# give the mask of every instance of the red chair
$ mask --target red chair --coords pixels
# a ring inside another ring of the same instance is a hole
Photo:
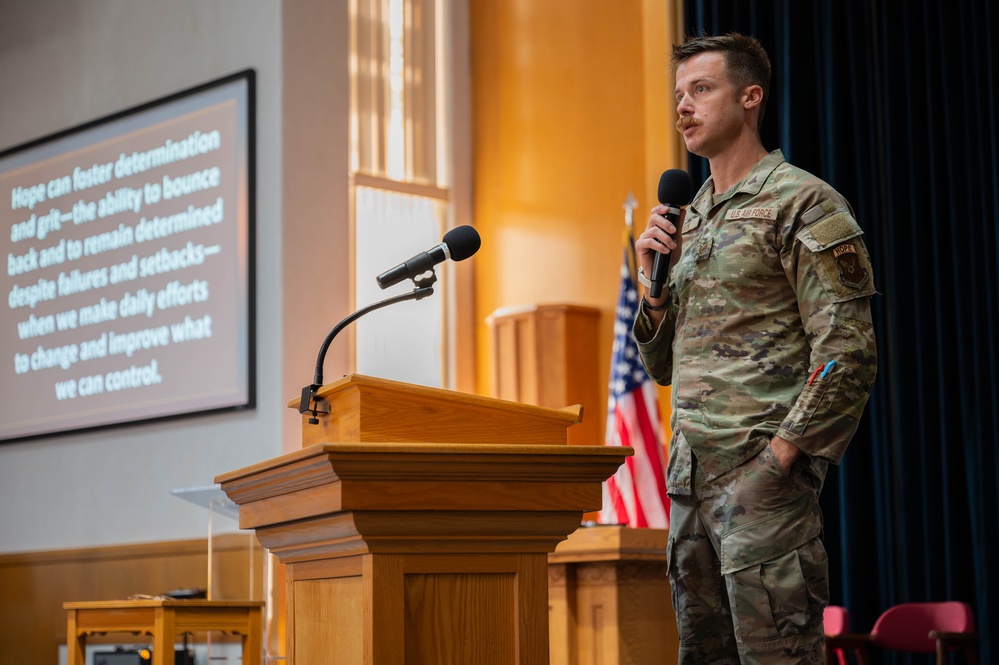
[[[857,649],[861,665],[868,665],[867,646],[873,645],[879,648],[914,653],[937,653],[937,665],[945,665],[948,651],[963,651],[966,662],[970,665],[977,665],[977,634],[974,629],[974,617],[970,606],[962,602],[947,601],[943,602],[924,602],[899,604],[888,609],[878,618],[869,635],[850,634],[830,635],[826,638],[827,651],[826,662],[830,665],[835,665],[832,656],[837,649]]]
[[[849,633],[850,627],[850,616],[848,611],[845,607],[833,605],[829,605],[824,610],[823,620],[824,628],[824,632],[827,638],[827,654],[826,663],[833,663],[831,651],[835,653],[836,661],[839,665],[847,665],[846,653],[844,649],[840,648],[833,649],[828,646],[828,637],[840,635]]]

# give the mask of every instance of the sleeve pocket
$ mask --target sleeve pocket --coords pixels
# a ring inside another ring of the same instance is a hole
[[[802,229],[797,233],[797,238],[813,255],[816,270],[828,295],[833,302],[841,302],[859,297],[875,295],[876,291],[873,279],[873,270],[867,250],[862,239],[863,231],[852,217],[845,213],[837,213]]]

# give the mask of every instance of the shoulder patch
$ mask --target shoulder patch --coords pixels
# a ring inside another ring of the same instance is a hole
[[[810,247],[815,269],[819,276],[827,293],[833,302],[841,302],[858,297],[875,295],[876,291],[873,280],[873,271],[866,247],[859,233],[846,238],[842,238],[831,244],[822,246],[818,251]]]
[[[824,216],[799,230],[796,237],[809,251],[814,266],[828,295],[833,302],[841,302],[859,297],[875,295],[876,291],[870,259],[862,238],[863,231],[851,215],[841,208],[836,207],[835,212]],[[821,209],[817,206],[809,211]]]
[[[866,260],[866,257],[862,257],[855,242],[849,241],[839,244],[832,248],[831,253],[834,261],[839,270],[839,281],[848,288],[858,291],[868,284],[870,277],[869,264]]]

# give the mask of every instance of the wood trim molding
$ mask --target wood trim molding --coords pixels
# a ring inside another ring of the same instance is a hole
[[[195,539],[119,545],[110,546],[0,554],[0,569],[14,566],[39,565],[64,562],[112,561],[126,559],[137,559],[162,556],[167,551],[181,555],[198,555],[205,554],[207,543],[206,539]],[[234,533],[215,536],[213,547],[218,551],[246,550],[247,535]]]

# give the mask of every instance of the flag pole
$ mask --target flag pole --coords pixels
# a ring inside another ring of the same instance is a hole
[[[615,314],[614,339],[609,377],[607,429],[605,435],[605,445],[630,445],[636,452],[603,485],[603,503],[600,515],[600,523],[642,527],[668,528],[669,502],[665,480],[665,453],[661,440],[660,409],[655,386],[642,366],[632,328],[639,306],[639,297],[635,280],[636,256],[633,237],[634,213],[638,203],[630,192],[624,204],[625,218],[618,299]]]
[[[635,281],[637,273],[636,258],[634,248],[634,237],[633,233],[634,219],[634,211],[637,207],[638,203],[630,189],[622,206],[625,211],[625,226],[624,237],[622,240],[623,247],[627,248],[628,266],[632,280]]]

